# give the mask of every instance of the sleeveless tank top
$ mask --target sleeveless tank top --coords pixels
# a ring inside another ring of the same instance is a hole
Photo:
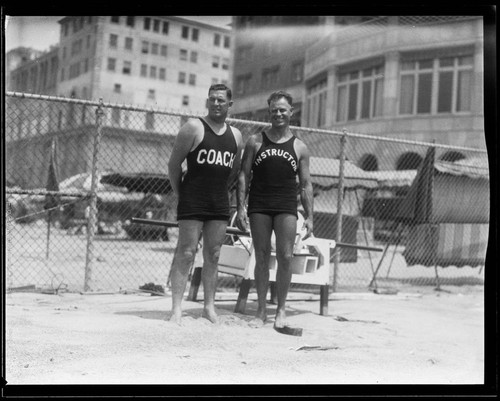
[[[237,151],[237,144],[229,124],[223,135],[217,135],[201,117],[200,119],[204,127],[204,134],[203,139],[199,145],[187,155],[187,173],[183,178],[179,190],[179,200],[177,210],[177,219],[209,219],[213,217],[217,219],[229,219],[229,211],[228,178],[234,163]]]
[[[248,211],[249,214],[254,212],[265,213],[286,213],[297,214],[297,177],[299,160],[294,149],[294,144],[296,137],[292,136],[288,141],[281,143],[275,143],[270,140],[264,132],[262,132],[262,144],[257,153],[252,166],[252,176],[250,184]]]

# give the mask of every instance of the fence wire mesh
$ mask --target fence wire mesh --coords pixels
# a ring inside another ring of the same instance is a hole
[[[132,217],[176,221],[176,204],[168,180],[167,165],[178,130],[187,119],[196,115],[97,102],[8,92],[6,99],[6,183],[7,285],[9,289],[40,288],[52,291],[118,291],[153,283],[166,286],[177,238],[177,229],[131,223]],[[349,244],[378,247],[382,252],[337,247],[330,260],[333,291],[363,291],[385,287],[400,289],[407,285],[482,284],[489,228],[489,180],[487,156],[484,150],[421,143],[293,126],[293,132],[308,145],[312,156],[310,165],[315,197],[315,236]],[[244,140],[266,128],[267,123],[230,119],[230,123],[241,130]],[[242,278],[220,273],[219,288],[237,289]],[[292,284],[291,289],[305,290],[308,285]],[[237,205],[233,190],[229,194],[232,206]],[[202,265],[198,256],[195,265]],[[338,211],[342,216],[339,226]]]

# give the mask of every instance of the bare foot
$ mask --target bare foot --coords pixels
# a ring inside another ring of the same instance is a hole
[[[215,324],[219,323],[219,319],[217,314],[216,314],[215,310],[211,309],[204,309],[202,314],[202,318],[203,317],[207,319],[211,322]]]
[[[248,322],[248,326],[252,328],[260,328],[264,326],[264,321],[261,319],[256,317],[254,318]]]
[[[275,328],[282,328],[286,326],[287,326],[286,315],[285,311],[283,310],[279,310],[281,311],[277,311],[276,314],[274,325]]]
[[[169,321],[178,325],[181,326],[181,322],[182,312],[180,311],[173,311],[170,316]]]
[[[265,309],[262,309],[262,310],[258,308],[255,317],[256,319],[260,320],[264,323],[266,322],[267,318],[267,314]]]

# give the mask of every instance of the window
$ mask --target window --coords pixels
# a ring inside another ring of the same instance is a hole
[[[121,93],[121,84],[114,84],[114,92],[117,93]]]
[[[119,24],[120,20],[120,17],[118,16],[111,16],[111,22],[114,23]]]
[[[153,112],[146,112],[145,119],[145,126],[146,130],[154,130],[155,122],[155,116]]]
[[[157,67],[155,66],[150,66],[150,78],[156,78],[157,74]]]
[[[147,41],[142,41],[142,44],[141,51],[144,55],[145,54],[149,53],[149,42]]]
[[[179,72],[178,81],[178,83],[185,84],[186,80],[186,73],[184,72]]]
[[[70,65],[69,74],[69,79],[75,78],[76,77],[80,75],[80,63],[78,62]],[[36,75],[33,74],[33,71],[31,75],[32,77],[32,82],[34,78],[35,79],[36,79]],[[36,82],[36,81],[31,83],[32,87],[34,87]]]
[[[90,46],[91,39],[90,35],[87,35],[86,46],[87,49],[91,47]]]
[[[307,123],[309,127],[313,127],[318,128],[323,127],[326,123],[326,107],[327,85],[327,79],[325,78],[319,82],[307,88],[306,97]]]
[[[111,112],[112,124],[115,125],[120,125],[121,115],[121,110],[118,108],[112,108]]]
[[[167,55],[167,45],[161,45],[160,51],[161,55],[162,56],[166,57]]]
[[[182,99],[182,105],[184,106],[188,106],[189,104],[189,96],[185,95],[184,95]]]
[[[154,100],[155,98],[155,90],[153,89],[149,89],[148,92],[148,99]]]
[[[87,16],[87,24],[90,25],[93,23],[93,17],[91,16]]]
[[[447,56],[438,58],[402,61],[400,75],[400,101],[399,110],[400,114],[424,114],[457,113],[471,110],[471,102],[473,63],[473,55],[465,55],[461,56]]]
[[[279,66],[275,66],[271,68],[267,68],[262,71],[261,88],[270,88],[275,86],[278,84],[278,80]]]
[[[125,49],[128,50],[132,50],[133,48],[133,38],[128,37],[126,38],[125,39]]]
[[[303,62],[299,62],[292,65],[292,82],[296,83],[298,82],[302,82],[303,78],[303,72],[304,66]]]
[[[159,46],[158,43],[152,43],[151,48],[151,53],[155,55],[159,54],[158,53]]]
[[[192,51],[190,55],[190,61],[194,63],[197,63],[198,55],[198,53],[194,51]]]
[[[192,36],[191,34],[192,41],[198,42],[199,38],[199,29],[193,28],[192,31]]]
[[[228,36],[224,36],[224,48],[230,48],[230,37]]]
[[[383,66],[376,66],[359,70],[355,70],[339,74],[338,78],[337,93],[337,122],[374,118],[382,115],[382,100],[384,79],[383,76]]]
[[[227,58],[223,58],[222,61],[222,69],[224,70],[228,70],[229,68],[229,59]]]
[[[133,16],[128,16],[126,19],[126,25],[132,27],[134,27],[135,23],[135,17]]]
[[[156,19],[154,19],[153,22],[153,31],[155,32],[159,32],[160,30],[160,20]]]
[[[149,31],[150,29],[151,22],[151,18],[147,17],[145,17],[144,20],[144,30],[145,30]]]
[[[182,38],[187,39],[189,38],[189,27],[185,26],[182,26],[182,29],[181,34]]]
[[[62,54],[63,61],[66,57],[66,47],[63,47],[63,56]]]
[[[363,158],[360,166],[362,170],[369,171],[377,171],[378,169],[378,161],[376,156],[372,154],[368,154],[363,156]]]
[[[131,73],[131,62],[129,61],[124,61],[122,72],[123,74],[130,75]]]
[[[147,65],[145,64],[141,64],[141,66],[140,73],[141,77],[147,77]]]
[[[162,33],[166,35],[168,34],[169,30],[169,23],[167,22],[163,22],[162,29]]]
[[[252,46],[242,46],[237,49],[236,56],[238,62],[245,62],[251,59],[252,57]]]
[[[115,34],[110,34],[109,41],[109,47],[112,48],[117,48],[118,40],[118,36]]]
[[[164,80],[166,80],[166,69],[164,68],[160,68],[159,71],[159,79]]]
[[[86,60],[85,58],[83,62],[84,64],[84,73],[87,73],[89,69],[89,61],[87,57]]]
[[[195,86],[196,84],[196,75],[194,74],[189,74],[189,84]]]
[[[61,78],[60,80],[61,82],[65,80],[65,70],[63,66],[61,69]],[[26,82],[24,79],[23,82]]]
[[[180,49],[180,60],[187,60],[187,55],[188,53],[186,49]]]
[[[221,35],[216,33],[214,35],[214,46],[220,46],[221,42]]]
[[[82,46],[82,40],[80,39],[78,40],[77,40],[72,43],[71,52],[71,56],[77,55],[81,52]]]
[[[217,68],[219,67],[220,59],[221,58],[217,56],[213,56],[212,61],[212,67]]]
[[[63,28],[63,35],[66,37],[68,34],[68,23],[64,23]]]
[[[107,70],[110,71],[115,71],[116,69],[116,59],[114,58],[108,58],[107,61]]]
[[[240,76],[236,77],[236,93],[239,94],[244,94],[249,92],[251,85],[252,78],[251,74],[247,74]]]

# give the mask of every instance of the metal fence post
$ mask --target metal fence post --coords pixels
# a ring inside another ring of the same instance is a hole
[[[93,243],[97,225],[97,198],[98,172],[99,174],[98,165],[99,158],[98,156],[102,131],[103,119],[104,114],[102,97],[98,101],[100,103],[96,110],[96,128],[94,142],[91,179],[90,199],[89,212],[87,231],[87,245],[85,271],[84,291],[92,291],[92,274],[94,258],[94,245]]]
[[[347,131],[343,128],[343,134],[340,141],[339,170],[338,200],[337,201],[337,215],[336,238],[337,243],[342,241],[342,212],[344,185],[344,175],[345,153],[345,146],[347,138]],[[333,292],[336,292],[337,288],[338,280],[338,273],[340,261],[340,256],[338,248],[335,253],[333,274],[332,289]]]

